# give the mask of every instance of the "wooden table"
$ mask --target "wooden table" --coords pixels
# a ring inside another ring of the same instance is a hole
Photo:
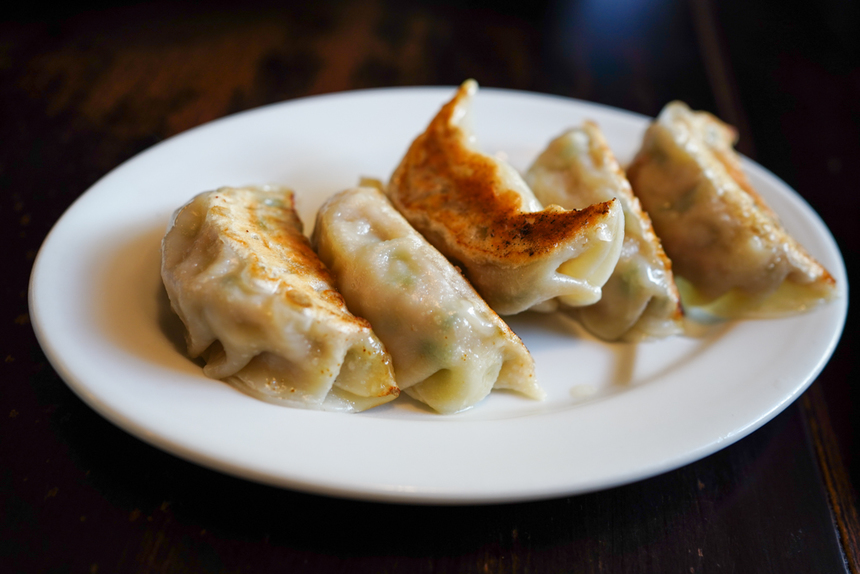
[[[742,150],[784,179],[816,209],[834,232],[854,281],[858,244],[860,130],[860,76],[856,6],[812,2],[800,8],[749,2],[563,3],[372,1],[345,0],[304,6],[257,0],[246,4],[79,3],[52,13],[37,3],[20,7],[0,24],[0,210],[3,250],[2,383],[0,389],[0,572],[779,572],[860,572],[855,490],[860,481],[856,444],[860,398],[851,383],[857,372],[854,309],[833,359],[807,393],[762,429],[704,460],[651,479],[602,492],[540,502],[470,507],[420,507],[346,501],[270,488],[203,469],[155,449],[108,423],[73,395],[46,360],[28,323],[27,288],[32,261],[47,232],[68,206],[102,175],[144,149],[184,130],[237,111],[298,97],[375,86],[454,85],[471,76],[487,85],[571,96],[653,115],[672,98],[712,111],[740,128]]]

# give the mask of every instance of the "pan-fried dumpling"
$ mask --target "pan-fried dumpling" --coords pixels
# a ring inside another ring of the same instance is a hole
[[[743,173],[740,159],[732,147],[737,135],[735,130],[708,113],[692,111],[680,101],[667,105],[647,131],[641,148],[627,172],[634,191],[651,217],[655,230],[672,262],[684,305],[700,307],[718,316],[741,318],[770,317],[801,312],[835,296],[835,280],[787,233],[774,213],[757,194]]]
[[[399,392],[393,378],[391,359],[365,320],[352,316],[334,287],[332,278],[302,234],[302,224],[293,208],[293,192],[282,188],[223,188],[197,196],[177,211],[162,244],[162,277],[172,306],[187,328],[188,353],[193,357],[202,356],[206,359],[205,375],[227,381],[256,398],[295,407],[347,411],[360,411],[395,399]]]
[[[444,254],[463,267],[469,279],[494,310],[502,314],[512,314],[529,309],[552,311],[561,302],[570,306],[590,305],[600,299],[602,286],[609,277],[620,255],[623,237],[623,216],[619,203],[614,200],[589,206],[580,211],[569,211],[556,206],[542,207],[521,177],[509,164],[475,150],[469,123],[469,106],[478,85],[471,79],[461,86],[452,101],[446,103],[424,133],[415,140],[390,179],[387,192],[393,204],[417,230]]]
[[[556,204],[566,209],[580,209],[592,204],[616,198],[620,201],[624,215],[624,244],[615,270],[603,288],[601,300],[595,304],[568,310],[591,332],[604,340],[639,340],[681,333],[683,316],[669,261],[653,231],[649,217],[642,209],[617,161],[596,124],[586,121],[582,127],[570,130],[553,140],[532,165],[526,175],[526,180],[536,196],[543,204]]]
[[[533,359],[521,341],[485,303],[454,266],[409,225],[378,189],[359,187],[343,192],[329,199],[319,211],[312,239],[321,259],[334,273],[338,286],[351,309],[367,319],[392,355],[396,380],[402,390],[441,413],[453,413],[474,406],[494,389],[512,389],[533,398],[542,398],[543,393],[536,383]]]

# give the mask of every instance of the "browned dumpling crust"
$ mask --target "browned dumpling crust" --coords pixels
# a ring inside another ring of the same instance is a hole
[[[453,99],[444,106],[425,131],[414,141],[390,180],[387,192],[393,204],[419,232],[444,254],[464,267],[468,277],[494,310],[502,314],[513,314],[527,309],[552,310],[558,306],[557,298],[569,306],[590,304],[600,299],[600,288],[608,278],[619,256],[623,237],[623,215],[617,201],[602,202],[577,211],[566,210],[556,206],[542,207],[516,170],[504,162],[474,149],[472,134],[468,128],[470,102],[477,90],[477,84],[470,79],[460,87]]]
[[[740,159],[733,147],[737,135],[734,129],[707,112],[693,112],[683,102],[669,103],[647,131],[640,151],[628,169],[628,177],[636,194],[651,217],[656,232],[673,264],[685,306],[700,306],[717,315],[742,318],[780,316],[804,311],[835,296],[835,282],[831,275],[786,232],[776,215],[753,189],[742,170]]]

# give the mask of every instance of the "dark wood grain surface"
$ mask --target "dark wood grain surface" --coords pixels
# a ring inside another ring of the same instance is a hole
[[[860,150],[860,19],[854,3],[826,1],[793,6],[775,2],[587,1],[522,3],[341,1],[310,4],[257,0],[243,4],[85,2],[53,9],[36,2],[7,13],[0,25],[0,225],[3,282],[0,421],[0,572],[773,572],[859,572],[856,490],[860,477],[855,309],[834,357],[807,393],[762,429],[706,459],[649,480],[589,495],[527,503],[471,507],[416,507],[339,500],[265,487],[210,471],[156,450],[108,423],[72,394],[45,359],[28,322],[27,288],[32,261],[45,236],[64,210],[101,176],[139,152],[175,134],[230,113],[297,97],[378,86],[453,85],[473,76],[484,85],[528,90],[581,98],[654,116],[671,98],[714,112],[740,128],[742,149],[797,190],[828,223],[844,255],[851,280],[857,280]]]

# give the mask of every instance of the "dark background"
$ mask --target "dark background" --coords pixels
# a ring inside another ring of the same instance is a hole
[[[855,308],[852,304],[840,346],[819,379],[795,405],[753,435],[703,461],[653,479],[601,493],[536,503],[468,508],[428,508],[348,502],[263,487],[205,470],[153,449],[103,420],[72,394],[46,361],[29,326],[27,296],[30,267],[45,235],[67,207],[101,176],[144,149],[182,131],[234,112],[302,96],[379,86],[454,85],[471,76],[483,85],[558,94],[654,115],[672,98],[716,114],[740,129],[739,148],[794,187],[828,223],[846,260],[850,282],[857,282],[860,151],[860,8],[849,2],[636,1],[500,2],[345,1],[308,3],[253,0],[245,3],[81,2],[50,8],[44,2],[22,3],[0,15],[0,267],[3,271],[0,366],[0,572],[250,572],[275,571],[414,572],[858,572],[856,494],[860,473]]]

